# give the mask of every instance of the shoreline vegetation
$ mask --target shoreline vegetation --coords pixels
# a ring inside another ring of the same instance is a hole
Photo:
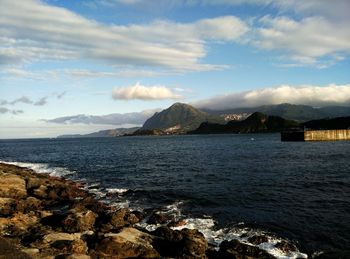
[[[30,169],[0,162],[0,258],[68,258],[72,259],[103,258],[277,258],[258,247],[262,243],[267,242],[268,237],[261,235],[256,235],[248,239],[250,244],[243,243],[237,240],[224,240],[217,249],[207,241],[202,233],[195,229],[188,229],[174,230],[170,228],[185,225],[186,218],[176,221],[170,220],[160,213],[150,213],[137,211],[109,206],[95,199],[92,194],[82,189],[82,184],[65,179],[37,173]],[[286,255],[298,251],[297,247],[289,242],[281,241],[274,246]],[[145,221],[151,224],[160,225],[155,231],[148,231],[136,224]]]

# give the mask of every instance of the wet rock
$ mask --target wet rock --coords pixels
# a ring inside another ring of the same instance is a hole
[[[286,253],[298,251],[297,247],[294,245],[285,241],[281,241],[279,242],[274,246],[277,248]]]
[[[248,238],[248,242],[249,242],[255,245],[260,245],[258,244],[264,243],[270,241],[267,239],[269,238],[263,235],[255,235],[253,236]]]
[[[206,257],[205,253],[208,247],[207,241],[205,239],[202,233],[196,230],[184,229],[180,231],[176,230],[172,230],[167,227],[161,227],[152,232],[152,234],[157,237],[153,243],[154,246],[161,255],[165,257],[173,257],[204,258]]]
[[[237,240],[232,240],[230,241],[224,241],[220,244],[219,257],[222,258],[239,258],[254,259],[252,258],[261,259],[269,259],[276,258],[265,251],[260,249],[260,248],[242,243]]]
[[[180,219],[182,220],[174,221],[171,222],[166,226],[171,227],[180,227],[186,225],[187,221],[184,219]]]
[[[184,235],[183,242],[183,254],[187,255],[192,257],[201,258],[205,257],[205,253],[208,247],[207,241],[205,239],[202,233],[201,233],[197,230],[192,229],[192,230],[188,229],[184,229],[180,231]]]
[[[1,198],[0,196],[0,216],[8,216],[13,214],[16,210],[16,200],[12,198]]]
[[[147,222],[149,224],[153,224],[155,225],[168,223],[167,222],[172,219],[171,218],[161,213],[160,213],[154,212],[156,213],[153,213],[150,217]]]
[[[141,220],[133,213],[128,213],[125,217],[125,221],[132,225],[133,225],[139,222]]]
[[[70,233],[76,232],[80,232],[89,230],[93,230],[94,228],[95,221],[98,215],[90,210],[86,210],[88,211],[78,212],[72,213],[67,215],[67,216],[63,221],[62,223],[65,230]]]
[[[26,184],[24,179],[17,175],[4,173],[0,173],[0,197],[9,198],[25,198],[27,195]]]
[[[147,258],[158,258],[159,256],[158,252],[153,248],[152,244],[152,236],[133,228],[124,228],[120,233],[114,234],[108,234],[102,241],[98,243],[95,250],[99,258],[134,258],[138,257]]]

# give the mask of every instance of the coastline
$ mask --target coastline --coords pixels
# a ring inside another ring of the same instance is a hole
[[[153,213],[149,215],[143,212],[109,206],[99,201],[90,193],[83,189],[81,184],[62,178],[37,173],[30,169],[4,163],[0,163],[0,254],[1,258],[13,258],[14,251],[19,258],[126,258],[130,257],[159,258],[163,257],[174,258],[277,258],[257,246],[267,242],[268,237],[263,235],[256,235],[249,238],[249,244],[241,242],[235,239],[222,241],[219,246],[215,247],[207,241],[202,233],[195,229],[184,228],[186,220],[173,221],[160,213]],[[285,254],[293,255],[297,248],[293,245],[286,242],[280,242],[274,245]],[[158,228],[150,230],[140,227],[142,222],[158,226]],[[296,258],[294,255],[288,258]]]

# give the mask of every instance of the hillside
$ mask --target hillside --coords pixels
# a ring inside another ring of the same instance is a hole
[[[272,105],[267,105],[256,107],[238,108],[223,110],[216,110],[218,111],[210,110],[204,110],[207,112],[214,115],[226,115],[233,114],[237,115],[244,114],[251,114],[255,112],[260,112],[270,116],[277,116],[282,117],[286,119],[299,121],[302,122],[312,120],[327,118],[331,118],[343,116],[350,116],[350,107],[342,106],[332,106],[320,108],[316,108],[306,105],[297,105],[285,103],[284,104]]]
[[[155,114],[145,122],[141,130],[148,130],[157,129],[162,130],[166,132],[172,133],[177,132],[184,132],[198,128],[200,124],[207,121],[219,123],[224,121],[218,116],[214,115],[210,115],[195,108],[187,104],[180,103],[176,103],[168,108],[160,112]]]
[[[302,126],[308,129],[350,129],[350,116],[346,117],[341,117],[330,119],[325,119],[308,121],[308,122],[301,124]]]
[[[246,119],[242,121],[231,121],[224,125],[219,124],[215,123],[210,123],[206,122],[201,124],[200,127],[193,131],[189,132],[191,134],[206,134],[229,133],[244,133],[267,132],[278,132],[285,129],[295,128],[299,126],[298,122],[287,120],[277,116],[268,116],[262,113],[256,112],[250,116]]]
[[[103,137],[112,137],[121,136],[125,134],[130,134],[134,132],[140,128],[138,127],[135,127],[131,128],[122,128],[103,130],[87,134],[75,134],[61,135],[56,138],[84,138]]]

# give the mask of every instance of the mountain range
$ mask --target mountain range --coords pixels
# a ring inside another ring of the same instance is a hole
[[[287,129],[298,128],[300,124],[295,121],[291,120],[287,120],[283,118],[276,116],[269,116],[265,114],[259,112],[255,112],[246,119],[241,121],[230,121],[225,124],[221,124],[205,122],[200,125],[196,130],[188,132],[191,134],[207,134],[230,133],[243,133],[266,132],[278,132]]]
[[[83,135],[78,134],[72,135],[63,135],[58,137],[63,138],[102,137],[112,137],[124,135],[159,135],[168,134],[203,133],[250,132],[267,132],[278,131],[282,129],[297,127],[297,126],[310,128],[318,126],[324,128],[331,123],[335,127],[344,126],[344,119],[338,122],[327,120],[336,117],[345,117],[350,116],[350,107],[332,106],[320,108],[316,108],[305,105],[284,104],[259,106],[254,108],[238,108],[218,111],[208,110],[200,110],[190,105],[182,103],[175,103],[168,108],[156,113],[147,119],[141,128],[122,128],[106,130]]]
[[[350,106],[332,106],[317,108],[305,105],[299,105],[284,103],[285,104],[271,105],[267,105],[256,107],[241,108],[237,108],[225,110],[208,110],[204,109],[202,110],[210,114],[222,116],[232,114],[251,114],[255,112],[260,112],[270,116],[278,116],[289,120],[293,120],[301,122],[312,120],[327,118],[341,117],[346,116],[350,116]]]

